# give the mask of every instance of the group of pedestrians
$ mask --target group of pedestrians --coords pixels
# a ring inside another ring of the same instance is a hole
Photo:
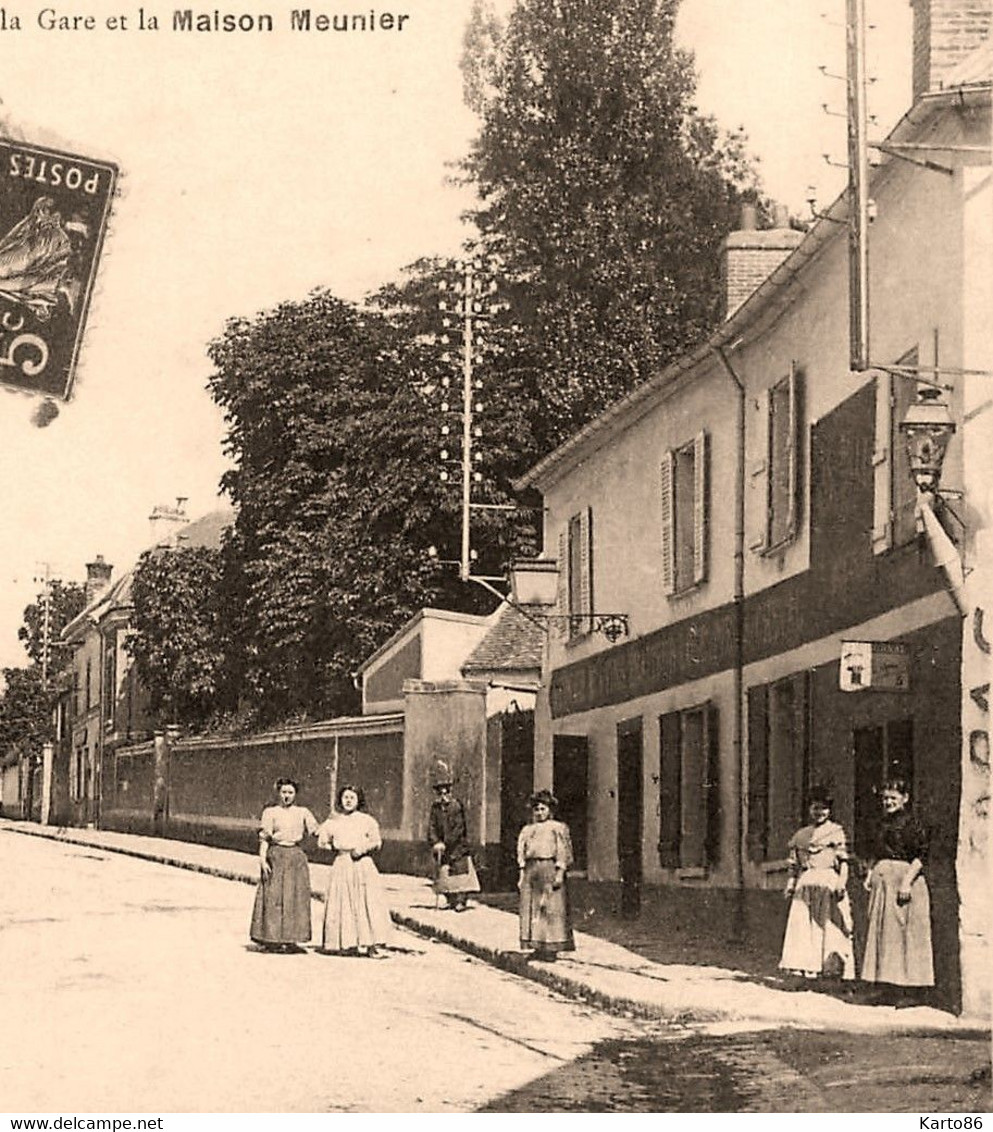
[[[392,921],[373,856],[383,843],[377,821],[366,812],[362,789],[347,783],[337,790],[336,811],[320,825],[310,810],[295,803],[299,784],[286,777],[276,782],[279,803],[262,811],[259,835],[260,878],[250,929],[250,938],[266,951],[294,951],[311,940],[311,889],[307,859],[301,846],[306,836],[317,836],[319,846],[334,853],[325,900],[321,948],[322,952],[379,958],[392,938]]]
[[[863,885],[868,895],[867,921],[861,975],[863,981],[896,989],[899,996],[934,985],[929,892],[924,873],[928,845],[926,831],[911,810],[908,782],[895,777],[885,782],[880,794],[882,813],[867,860],[857,863],[864,868]],[[855,979],[854,928],[848,889],[850,856],[844,827],[832,820],[832,800],[827,790],[813,789],[809,801],[809,823],[796,832],[789,842],[790,876],[784,893],[790,905],[779,967],[807,979],[830,978]]]
[[[362,789],[347,783],[337,791],[336,811],[320,824],[309,809],[297,804],[298,783],[286,777],[276,782],[278,802],[262,811],[259,833],[260,876],[249,937],[265,951],[294,952],[311,940],[311,890],[307,858],[301,846],[308,836],[316,836],[320,847],[334,852],[326,897],[320,951],[327,953],[381,958],[392,939],[391,917],[373,856],[383,843],[377,821],[366,812]],[[558,802],[549,791],[540,791],[531,797],[532,821],[522,828],[518,841],[521,947],[540,961],[554,961],[559,952],[574,950],[566,875],[573,859],[569,828],[555,817]],[[465,807],[454,795],[453,778],[445,762],[436,763],[433,784],[435,798],[429,815],[428,834],[435,866],[434,889],[456,913],[468,910],[468,896],[481,890],[471,853]]]

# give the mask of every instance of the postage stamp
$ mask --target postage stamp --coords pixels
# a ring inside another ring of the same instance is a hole
[[[115,165],[0,137],[0,384],[64,399],[70,397],[91,294],[102,247],[118,172]]]

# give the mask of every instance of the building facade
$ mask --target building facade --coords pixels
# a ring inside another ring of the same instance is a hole
[[[559,613],[585,615],[607,610],[628,614],[631,636],[612,644],[597,634],[593,616],[551,639],[536,722],[536,781],[580,800],[589,879],[621,882],[622,900],[634,911],[643,885],[666,885],[675,915],[688,915],[718,891],[763,922],[780,906],[789,835],[803,822],[808,788],[817,783],[833,790],[836,816],[864,850],[883,778],[897,773],[913,783],[914,803],[933,831],[930,861],[937,980],[946,1001],[978,1014],[989,1010],[986,806],[989,798],[986,709],[977,695],[987,661],[956,586],[921,530],[920,508],[898,427],[923,378],[943,385],[956,428],[941,481],[958,496],[941,515],[942,536],[967,577],[981,578],[985,540],[993,527],[988,482],[990,427],[990,144],[989,19],[966,25],[945,19],[953,0],[918,5],[914,109],[894,128],[872,182],[875,217],[870,236],[871,369],[849,370],[847,202],[843,196],[806,234],[757,241],[740,232],[729,240],[730,255],[780,248],[782,262],[703,347],[641,386],[551,454],[518,484],[540,488],[546,504],[545,547],[560,563]],[[920,48],[923,35],[971,37],[969,51],[951,54]],[[895,153],[927,157],[937,169],[902,160]],[[871,653],[877,678],[855,670]],[[728,266],[729,281],[748,275],[741,263]]]

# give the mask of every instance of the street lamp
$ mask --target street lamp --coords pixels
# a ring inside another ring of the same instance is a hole
[[[563,615],[544,612],[544,608],[554,605],[557,598],[560,576],[557,559],[536,558],[516,560],[510,567],[511,596],[508,600],[517,608],[529,607],[527,615],[548,631],[549,623],[563,623],[568,625],[571,632],[577,633],[586,631],[602,633],[612,644],[629,633],[628,614],[590,612]]]
[[[925,386],[919,390],[917,401],[910,406],[899,428],[905,440],[911,474],[919,491],[933,498],[938,492],[943,464],[949,443],[956,429],[947,405],[939,400],[942,390]]]

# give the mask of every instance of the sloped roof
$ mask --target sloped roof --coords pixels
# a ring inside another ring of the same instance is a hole
[[[540,670],[545,637],[540,606],[525,606],[518,608],[507,603],[496,611],[493,625],[462,666],[462,674],[499,671],[511,671],[516,672]]]
[[[93,599],[63,630],[61,635],[64,640],[71,640],[80,627],[87,623],[97,623],[114,610],[130,607],[134,569],[133,565]],[[219,548],[224,530],[232,525],[235,513],[227,508],[219,508],[185,525],[176,532],[177,547],[184,548],[188,547],[214,549]]]

